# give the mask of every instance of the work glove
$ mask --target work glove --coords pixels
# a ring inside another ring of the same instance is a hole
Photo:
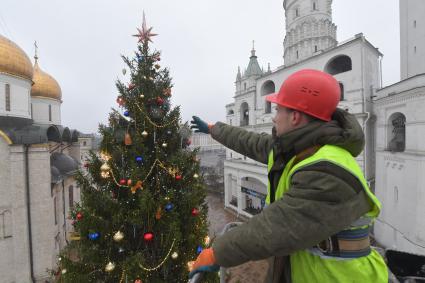
[[[192,116],[193,120],[191,121],[191,125],[192,124],[190,128],[195,130],[195,132],[201,132],[207,134],[211,133],[210,132],[210,128],[213,126],[210,124],[208,124],[197,116]]]
[[[191,279],[196,273],[203,272],[215,272],[219,271],[219,266],[215,263],[215,259],[213,249],[211,248],[207,248],[202,251],[192,266],[191,272],[189,274],[189,279]]]

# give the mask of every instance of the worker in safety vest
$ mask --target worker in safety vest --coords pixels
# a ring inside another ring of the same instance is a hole
[[[242,225],[217,238],[211,247],[202,251],[193,265],[190,277],[199,272],[218,270],[218,266],[229,267],[236,266],[251,260],[269,259],[269,269],[266,282],[305,283],[316,282],[325,283],[344,282],[375,283],[388,282],[388,272],[383,258],[370,246],[369,231],[381,208],[381,204],[369,188],[361,169],[354,158],[362,152],[364,145],[364,136],[361,126],[352,114],[337,108],[340,98],[340,86],[333,76],[320,71],[307,69],[293,73],[285,80],[278,93],[267,96],[266,100],[276,104],[276,113],[273,119],[274,127],[271,135],[251,132],[219,122],[211,126],[194,115],[191,127],[196,131],[210,134],[216,140],[232,150],[268,165],[268,191],[265,209]]]

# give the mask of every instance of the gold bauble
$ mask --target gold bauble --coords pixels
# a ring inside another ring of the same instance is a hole
[[[164,142],[162,145],[163,148],[166,148],[167,147],[167,143]]]
[[[110,176],[109,171],[105,171],[101,172],[101,177],[106,179],[107,178],[111,177]]]
[[[64,268],[61,272],[62,274],[66,274],[67,272],[66,268],[65,270]]]
[[[100,170],[101,168],[101,171],[109,171],[110,170],[110,166],[106,163],[105,163],[101,166]]]
[[[142,134],[142,136],[146,138],[148,135],[149,134],[145,131],[143,131]]]
[[[117,242],[120,242],[122,239],[123,241],[124,235],[121,231],[119,231],[115,233],[113,237],[113,240]]]
[[[177,259],[178,257],[178,253],[177,252],[173,252],[171,256],[172,259]]]
[[[206,236],[204,240],[205,245],[208,246],[210,243],[210,237],[208,236]]]
[[[141,93],[140,96],[140,98],[144,98],[145,97],[143,93]]]
[[[115,268],[115,264],[111,262],[109,262],[105,267],[105,271],[108,272],[112,272]]]
[[[196,172],[193,176],[196,180],[199,176]]]

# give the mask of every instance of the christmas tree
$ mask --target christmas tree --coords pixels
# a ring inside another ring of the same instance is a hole
[[[168,69],[160,67],[160,52],[150,49],[151,37],[155,36],[147,26],[143,15],[143,24],[137,35],[139,43],[134,58],[122,57],[128,68],[123,69],[124,77],[128,69],[129,83],[119,81],[116,83],[119,94],[117,101],[120,108],[110,113],[108,126],[102,125],[98,128],[103,138],[101,143],[100,154],[92,153],[85,164],[86,168],[78,173],[77,179],[82,195],[82,203],[75,206],[71,216],[74,220],[74,225],[77,237],[60,255],[56,272],[57,282],[188,282],[188,266],[209,243],[205,198],[206,194],[202,178],[199,174],[199,161],[196,157],[196,151],[191,151],[187,147],[190,143],[190,129],[181,123],[179,107],[170,108],[170,99],[172,92],[172,85]],[[204,281],[212,283],[217,277],[216,273]]]

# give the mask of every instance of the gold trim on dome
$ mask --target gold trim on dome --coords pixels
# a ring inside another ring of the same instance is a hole
[[[29,80],[32,80],[33,76],[33,69],[32,64],[29,58],[23,50],[16,44],[0,34],[0,73],[4,73],[10,75]]]
[[[1,129],[0,131],[0,137],[1,137],[10,145],[14,143],[12,141],[7,134],[5,134]]]
[[[31,96],[34,97],[50,98],[56,100],[61,100],[62,95],[60,86],[54,78],[45,72],[41,70],[41,69],[38,65],[37,59],[34,66],[34,74],[33,78],[34,84],[31,89]]]

